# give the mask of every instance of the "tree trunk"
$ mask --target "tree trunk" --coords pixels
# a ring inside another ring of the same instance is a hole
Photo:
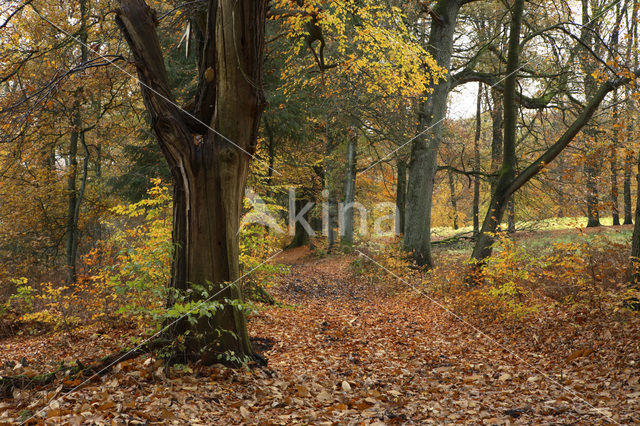
[[[76,281],[76,268],[78,249],[78,229],[80,208],[87,179],[87,170],[88,152],[84,138],[80,99],[82,88],[76,92],[76,99],[73,106],[73,129],[70,136],[69,152],[68,157],[69,174],[67,178],[67,190],[68,194],[66,236],[66,283],[70,284]],[[87,47],[88,35],[86,26],[87,22],[87,0],[80,0],[80,25],[79,38],[81,43],[80,52],[80,63],[87,63],[88,53]],[[78,193],[77,184],[78,164],[77,157],[79,140],[85,149],[85,154],[82,184],[82,193]]]
[[[611,189],[610,193],[612,213],[613,223],[612,221],[613,226],[619,226],[620,224],[618,205],[618,175],[617,152],[617,147],[619,142],[618,138],[617,121],[617,107],[614,106],[614,123],[613,140],[610,146],[610,162],[611,184]],[[614,95],[614,100],[618,97]]]
[[[325,203],[323,207],[323,228],[324,233],[327,237],[327,252],[329,253],[333,251],[337,239],[336,230],[338,223],[338,211],[335,176],[335,162],[333,157],[336,144],[330,126],[330,118],[328,109],[326,113],[325,136],[324,175],[324,193],[326,197]]]
[[[406,222],[404,240],[404,249],[410,252],[418,266],[433,267],[430,242],[432,200],[435,174],[437,170],[437,154],[441,140],[442,124],[446,111],[447,100],[450,89],[450,79],[446,77],[430,88],[434,91],[428,95],[428,99],[421,105],[418,118],[421,135],[416,138],[412,144],[409,167],[406,212]],[[432,8],[432,20],[427,49],[439,66],[449,71],[453,46],[453,37],[460,4],[455,0],[439,0]]]
[[[405,221],[406,213],[405,215],[406,199],[407,177],[407,167],[406,160],[398,157],[396,164],[397,175],[396,202],[397,215],[396,220],[396,235],[400,235],[404,234],[405,226]]]
[[[345,180],[345,190],[344,203],[341,216],[342,227],[340,225],[341,239],[341,244],[352,246],[354,239],[354,209],[356,182],[357,158],[357,130],[354,126],[350,132],[347,143],[347,153],[346,164],[347,166]]]
[[[481,123],[481,111],[482,89],[482,83],[478,83],[476,118],[476,123],[474,141],[474,173],[480,173],[481,164],[480,153]],[[479,232],[479,216],[480,194],[480,179],[478,174],[474,175],[473,194],[473,208],[472,212],[473,220],[473,233],[475,237]]]
[[[67,202],[66,247],[66,281],[68,285],[76,281],[76,266],[77,250],[78,232],[76,226],[77,222],[75,214],[77,201],[77,171],[78,167],[77,156],[79,133],[77,129],[81,124],[79,112],[76,112],[74,122],[76,129],[71,132],[70,139],[68,160],[67,193],[68,198]]]
[[[516,231],[515,216],[515,200],[513,195],[509,200],[508,205],[508,217],[507,221],[508,225],[507,232],[511,234],[515,233]]]
[[[261,88],[266,0],[210,0],[206,11],[192,21],[205,27],[200,32],[206,36],[198,52],[199,85],[194,108],[187,113],[176,105],[169,86],[162,53],[155,28],[155,15],[143,0],[120,0],[121,7],[117,16],[118,24],[133,53],[147,110],[151,117],[152,126],[172,173],[174,188],[173,240],[175,248],[172,270],[171,286],[198,306],[214,301],[221,305],[210,319],[197,308],[189,314],[194,321],[183,318],[171,329],[170,335],[186,334],[184,351],[179,351],[186,359],[203,359],[207,364],[221,360],[235,362],[246,357],[256,357],[249,341],[244,312],[229,301],[242,301],[238,252],[238,229],[250,158],[255,151],[258,126],[265,103]],[[167,303],[172,304],[175,299],[171,296]]]
[[[517,73],[519,65],[519,49],[520,35],[524,5],[524,0],[515,0],[511,9],[512,17],[510,27],[506,75],[504,86],[504,131],[502,161],[502,166],[492,196],[491,202],[483,223],[482,229],[473,251],[472,257],[481,262],[490,256],[495,233],[502,220],[506,204],[510,197],[509,188],[515,176],[516,158],[515,154],[517,110],[515,98],[517,79]]]
[[[301,213],[301,220],[295,221],[294,228],[294,235],[290,244],[286,247],[287,249],[300,247],[310,242],[310,235],[309,233],[303,224],[303,220],[311,225],[311,213],[312,205],[305,213],[303,211],[311,201],[309,196],[305,190],[302,190],[298,197],[298,192],[295,192],[295,199],[292,206],[290,201],[289,208],[293,207],[294,211],[290,213],[290,217],[294,218]]]
[[[627,150],[625,155],[624,172],[623,190],[624,212],[624,220],[623,224],[628,225],[633,224],[632,217],[631,183],[632,167],[633,156],[631,152]]]
[[[631,260],[630,265],[629,280],[631,285],[637,289],[640,284],[640,196],[636,198],[635,221],[632,238]],[[640,155],[638,155],[638,167],[637,182],[640,189]]]
[[[597,165],[593,163],[598,161],[595,155],[589,155],[584,166],[584,171],[586,179],[586,187],[587,193],[586,197],[587,215],[588,220],[587,227],[596,227],[600,226],[599,214],[598,191],[598,178]]]
[[[448,181],[450,193],[450,201],[452,206],[453,212],[453,229],[456,230],[458,229],[458,218],[457,203],[455,191],[455,186],[453,176],[453,172],[449,170],[448,175]]]
[[[492,176],[490,178],[491,195],[495,191],[498,180],[498,176],[500,171],[500,167],[503,160],[503,143],[504,121],[503,98],[503,94],[494,88],[490,90],[492,102],[492,107],[490,112],[492,120],[492,132],[491,155],[491,164],[490,168]]]
[[[598,198],[598,162],[599,156],[598,151],[590,148],[585,160],[584,170],[586,181],[586,196],[587,218],[588,218],[587,227],[595,227],[600,226]],[[582,23],[580,39],[584,49],[584,55],[581,64],[584,76],[583,87],[586,98],[595,90],[594,66],[591,59],[589,50],[593,47],[593,32],[596,24],[590,19],[589,8],[589,2],[592,0],[582,0]],[[597,146],[595,130],[589,125],[585,130],[587,144],[592,143]]]

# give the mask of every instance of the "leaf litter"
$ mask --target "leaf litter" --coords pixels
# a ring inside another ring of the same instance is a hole
[[[17,423],[37,414],[30,422],[52,424],[275,424],[493,424],[589,424],[634,423],[640,408],[640,343],[637,320],[624,322],[612,317],[582,321],[579,325],[563,312],[549,312],[536,323],[509,330],[499,323],[482,325],[482,330],[500,343],[494,343],[431,302],[390,277],[386,286],[373,285],[352,271],[352,254],[293,262],[289,273],[272,290],[281,305],[263,307],[248,321],[253,341],[270,361],[267,368],[233,369],[221,365],[172,367],[167,371],[162,361],[143,357],[120,363],[111,372],[67,394],[68,390],[80,384],[77,379],[63,377],[43,389],[15,391],[13,398],[0,401],[0,424]],[[1,341],[2,361],[31,359],[31,366],[20,366],[22,372],[50,371],[50,360],[92,359],[113,352],[132,332],[88,329],[75,334],[73,342],[61,335],[11,338]]]

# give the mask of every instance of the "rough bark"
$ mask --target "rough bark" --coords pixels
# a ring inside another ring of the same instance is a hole
[[[266,0],[212,0],[208,2],[205,16],[200,21],[204,27],[198,53],[199,82],[194,113],[187,113],[176,105],[169,86],[161,48],[157,37],[155,14],[143,0],[121,0],[117,16],[118,24],[132,52],[140,80],[143,97],[153,130],[172,173],[174,189],[173,241],[175,248],[170,285],[179,293],[184,294],[201,286],[209,290],[207,300],[215,300],[223,305],[211,318],[193,313],[195,324],[183,319],[172,327],[170,337],[177,333],[187,333],[183,354],[187,358],[215,362],[224,354],[255,357],[248,335],[244,313],[227,301],[242,300],[240,284],[236,282],[240,276],[238,257],[238,230],[250,156],[255,150],[259,120],[265,103],[261,88]],[[202,292],[192,291],[188,297],[195,302],[205,302]]]
[[[431,86],[432,92],[421,106],[418,119],[420,132],[425,132],[415,139],[412,144],[409,164],[404,249],[411,253],[414,260],[419,266],[433,267],[430,243],[431,219],[431,209],[435,174],[437,170],[437,155],[441,140],[442,122],[445,116],[447,100],[450,89],[450,80],[448,77]],[[439,66],[449,71],[453,46],[453,37],[458,14],[461,4],[455,0],[440,0],[432,7],[432,19],[427,49]]]

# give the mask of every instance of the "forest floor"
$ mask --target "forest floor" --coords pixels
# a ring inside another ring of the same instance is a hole
[[[80,381],[59,380],[46,389],[14,392],[14,399],[0,400],[0,424],[22,421],[44,408],[36,418],[51,424],[144,424],[158,422],[180,424],[404,424],[454,423],[495,424],[596,424],[635,423],[640,409],[640,337],[638,321],[628,321],[615,316],[578,318],[553,309],[540,315],[535,323],[506,327],[499,323],[475,327],[473,318],[459,318],[426,295],[415,291],[391,276],[374,284],[353,269],[354,254],[314,258],[305,248],[284,252],[277,260],[292,266],[269,291],[281,302],[278,306],[262,306],[250,319],[249,325],[254,344],[268,360],[267,368],[231,369],[219,365],[208,367],[193,365],[165,370],[161,362],[142,357],[121,363],[113,371],[70,392]],[[50,360],[89,360],[112,352],[135,333],[135,328],[104,330],[90,328],[67,335],[19,336],[0,340],[1,361],[28,358],[28,369],[47,371]],[[388,273],[380,268],[380,277]]]

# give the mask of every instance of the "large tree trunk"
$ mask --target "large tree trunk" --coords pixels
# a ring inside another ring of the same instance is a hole
[[[428,100],[422,104],[419,113],[419,129],[423,133],[413,141],[409,166],[404,249],[410,252],[419,266],[433,267],[430,243],[432,199],[435,175],[437,170],[437,155],[441,140],[442,122],[445,116],[448,96],[450,89],[450,78],[441,80],[432,87],[433,91],[428,96]],[[439,0],[432,9],[432,20],[427,49],[439,66],[449,71],[453,46],[453,37],[460,4],[457,0]]]
[[[357,162],[357,130],[354,126],[350,132],[347,143],[347,148],[345,182],[345,188],[344,203],[341,215],[341,219],[342,225],[340,226],[341,238],[341,243],[352,247],[354,239],[354,209],[356,182]]]
[[[238,254],[238,229],[250,157],[255,150],[259,120],[265,102],[261,88],[266,0],[210,0],[206,11],[192,20],[206,38],[199,41],[198,61],[199,81],[195,107],[187,113],[176,105],[169,87],[161,49],[155,29],[155,15],[143,0],[120,0],[121,8],[118,12],[118,23],[133,53],[145,102],[155,134],[170,167],[174,182],[174,206],[173,239],[175,246],[171,286],[194,302],[216,301],[224,307],[215,311],[212,320],[195,309],[190,315],[195,321],[180,320],[171,330],[175,333],[187,333],[183,355],[189,359],[201,358],[206,362],[214,362],[232,354],[238,358],[255,356],[249,341],[244,312],[228,302],[242,300]],[[206,297],[200,289],[206,289]]]

